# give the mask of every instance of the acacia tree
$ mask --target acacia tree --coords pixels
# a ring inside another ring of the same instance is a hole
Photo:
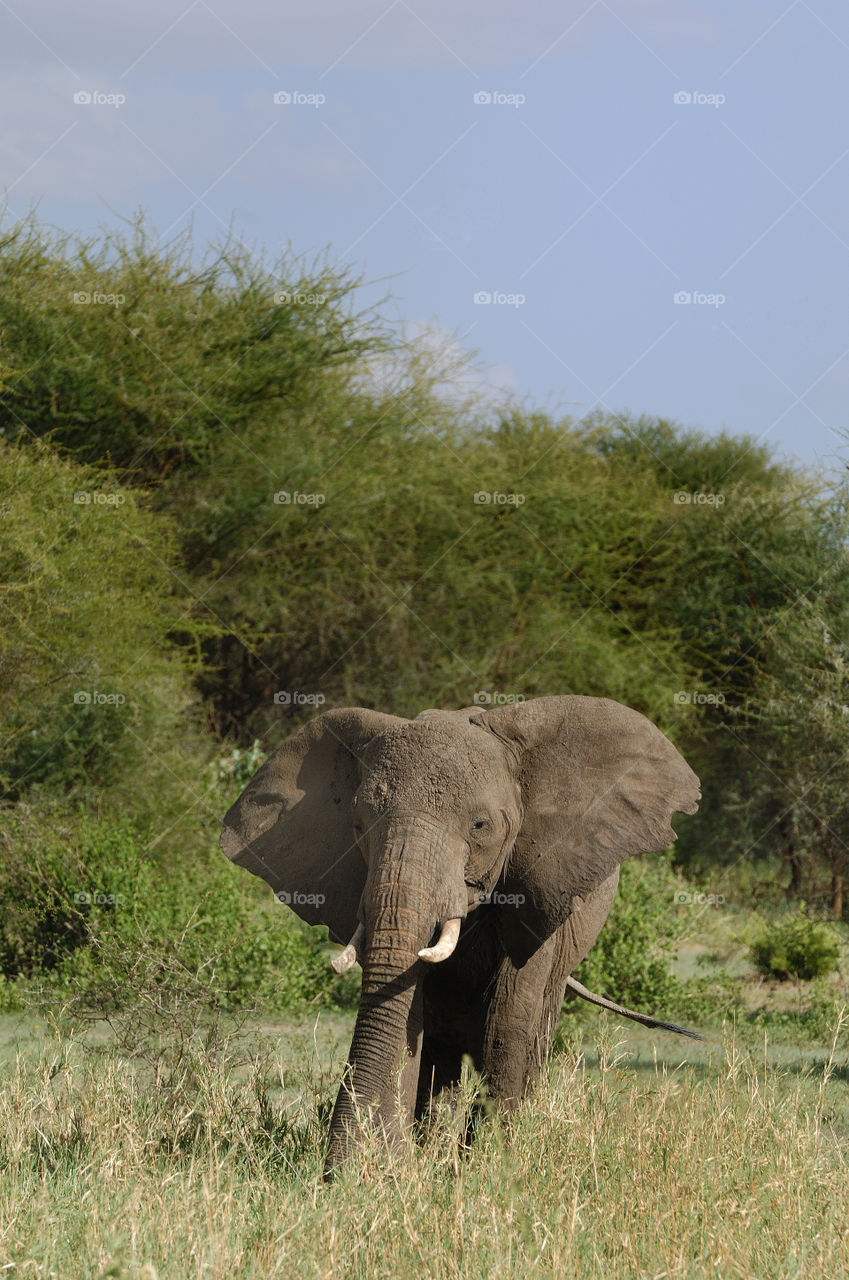
[[[197,794],[197,768],[205,756],[199,700],[191,682],[190,648],[173,643],[169,635],[177,624],[188,633],[190,600],[181,589],[176,563],[176,542],[171,522],[144,509],[137,492],[122,489],[104,469],[72,463],[41,444],[22,448],[0,443],[0,603],[4,620],[0,642],[0,804],[50,795],[97,810],[103,803],[143,823],[178,824]]]
[[[849,866],[849,813],[845,783],[849,763],[849,515],[845,485],[815,488],[802,476],[786,488],[785,522],[777,510],[770,524],[771,538],[755,545],[747,538],[749,558],[755,550],[774,581],[783,584],[785,603],[756,610],[757,633],[741,657],[753,674],[746,690],[723,709],[724,720],[706,740],[707,778],[704,812],[696,826],[703,833],[707,828],[708,850],[723,865],[764,863],[760,877],[767,884],[783,866],[786,896],[826,905],[837,919],[844,915],[844,883]],[[711,862],[710,856],[698,860],[702,870]]]
[[[774,777],[769,787],[787,803],[780,817],[796,858],[807,860],[810,879],[826,876],[831,913],[837,919],[844,917],[845,879],[849,865],[849,804],[845,795],[849,764],[849,609],[835,617],[834,601],[824,597],[815,602],[806,602],[776,630],[771,646],[773,659],[759,689],[756,733],[765,763]],[[797,886],[802,872],[796,874]]]

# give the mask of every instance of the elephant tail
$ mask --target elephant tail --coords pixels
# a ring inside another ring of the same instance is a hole
[[[698,1040],[705,1039],[701,1035],[685,1028],[669,1022],[659,1020],[635,1011],[626,1008],[590,991],[570,975],[567,979],[567,988],[583,999],[602,1008],[630,1019],[648,1027],[662,1029]]]

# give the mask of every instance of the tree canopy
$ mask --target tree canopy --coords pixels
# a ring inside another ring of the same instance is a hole
[[[0,235],[0,463],[3,614],[1,779],[6,804],[47,803],[53,796],[155,822],[175,848],[206,847],[212,830],[203,769],[227,747],[272,746],[321,705],[363,704],[403,715],[485,699],[573,692],[614,697],[650,715],[682,747],[704,780],[705,805],[678,847],[678,857],[703,868],[749,860],[783,888],[841,911],[846,822],[842,793],[849,729],[845,683],[849,520],[844,483],[784,462],[746,434],[711,436],[661,419],[597,413],[577,422],[507,400],[497,405],[446,385],[444,362],[394,334],[379,308],[357,309],[357,280],[326,257],[308,263],[289,253],[272,265],[229,239],[198,260],[190,237],[162,246],[144,223],[85,242],[51,234],[30,219]]]

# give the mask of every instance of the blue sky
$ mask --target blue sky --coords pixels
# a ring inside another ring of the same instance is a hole
[[[413,334],[430,323],[481,354],[483,383],[576,418],[596,407],[664,416],[711,431],[749,432],[808,462],[847,457],[849,349],[849,9],[834,0],[769,4],[651,0],[588,0],[518,5],[391,0],[294,6],[255,0],[149,4],[129,12],[104,0],[67,8],[53,0],[27,7],[15,0],[0,9],[0,96],[5,116],[0,182],[12,217],[36,206],[41,218],[66,230],[91,231],[143,207],[160,233],[169,237],[193,219],[197,240],[215,239],[229,226],[273,256],[286,244],[307,255],[324,249],[366,276],[362,304],[393,292],[387,314]],[[125,102],[74,102],[80,94],[123,96]]]

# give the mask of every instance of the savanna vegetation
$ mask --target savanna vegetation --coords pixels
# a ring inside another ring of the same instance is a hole
[[[849,1266],[845,1185],[846,1081],[830,1047],[787,1062],[744,1051],[731,1033],[709,1051],[650,1048],[603,1032],[587,1040],[570,1035],[547,1067],[532,1106],[521,1109],[509,1133],[491,1116],[468,1152],[459,1145],[464,1113],[442,1113],[422,1146],[413,1145],[385,1176],[385,1153],[367,1145],[329,1188],[319,1183],[327,1116],[347,1047],[347,1031],[325,1015],[318,1023],[275,1026],[277,1048],[225,1045],[217,1057],[200,1047],[155,1089],[123,1064],[63,1042],[21,1048],[17,1064],[7,1069],[0,1098],[0,1217],[4,1222],[3,1255],[25,1274],[172,1280],[196,1277],[280,1280],[297,1273],[311,1280],[462,1276],[462,1280],[673,1275],[789,1278],[845,1275]],[[471,1075],[463,1089],[468,1106],[477,1098]]]
[[[0,230],[0,1007],[49,1041],[3,1069],[0,1212],[14,1219],[7,1262],[38,1275],[203,1276],[308,1274],[397,1275],[723,1274],[789,1276],[845,1271],[845,1109],[833,1099],[845,1076],[846,933],[849,578],[849,492],[843,477],[790,464],[744,433],[709,435],[661,419],[596,413],[578,421],[485,394],[454,347],[403,341],[376,308],[359,306],[357,279],[327,258],[269,261],[232,238],[202,254],[187,236],[164,246],[144,222],[82,242],[28,220]],[[509,1142],[498,1124],[463,1158],[442,1131],[388,1182],[363,1167],[319,1205],[313,1187],[340,1054],[280,1063],[263,1040],[234,1039],[234,1017],[320,1015],[321,1026],[344,1027],[357,998],[356,980],[329,972],[326,942],[216,850],[221,816],[270,749],[323,706],[362,705],[400,714],[558,692],[611,696],[638,708],[665,729],[702,777],[704,802],[670,854],[628,864],[612,918],[579,977],[622,1001],[711,1029],[715,1047],[680,1068],[580,1049],[581,1030],[609,1017],[569,1007],[543,1090]],[[48,1220],[61,1222],[62,1248],[48,1246]]]

